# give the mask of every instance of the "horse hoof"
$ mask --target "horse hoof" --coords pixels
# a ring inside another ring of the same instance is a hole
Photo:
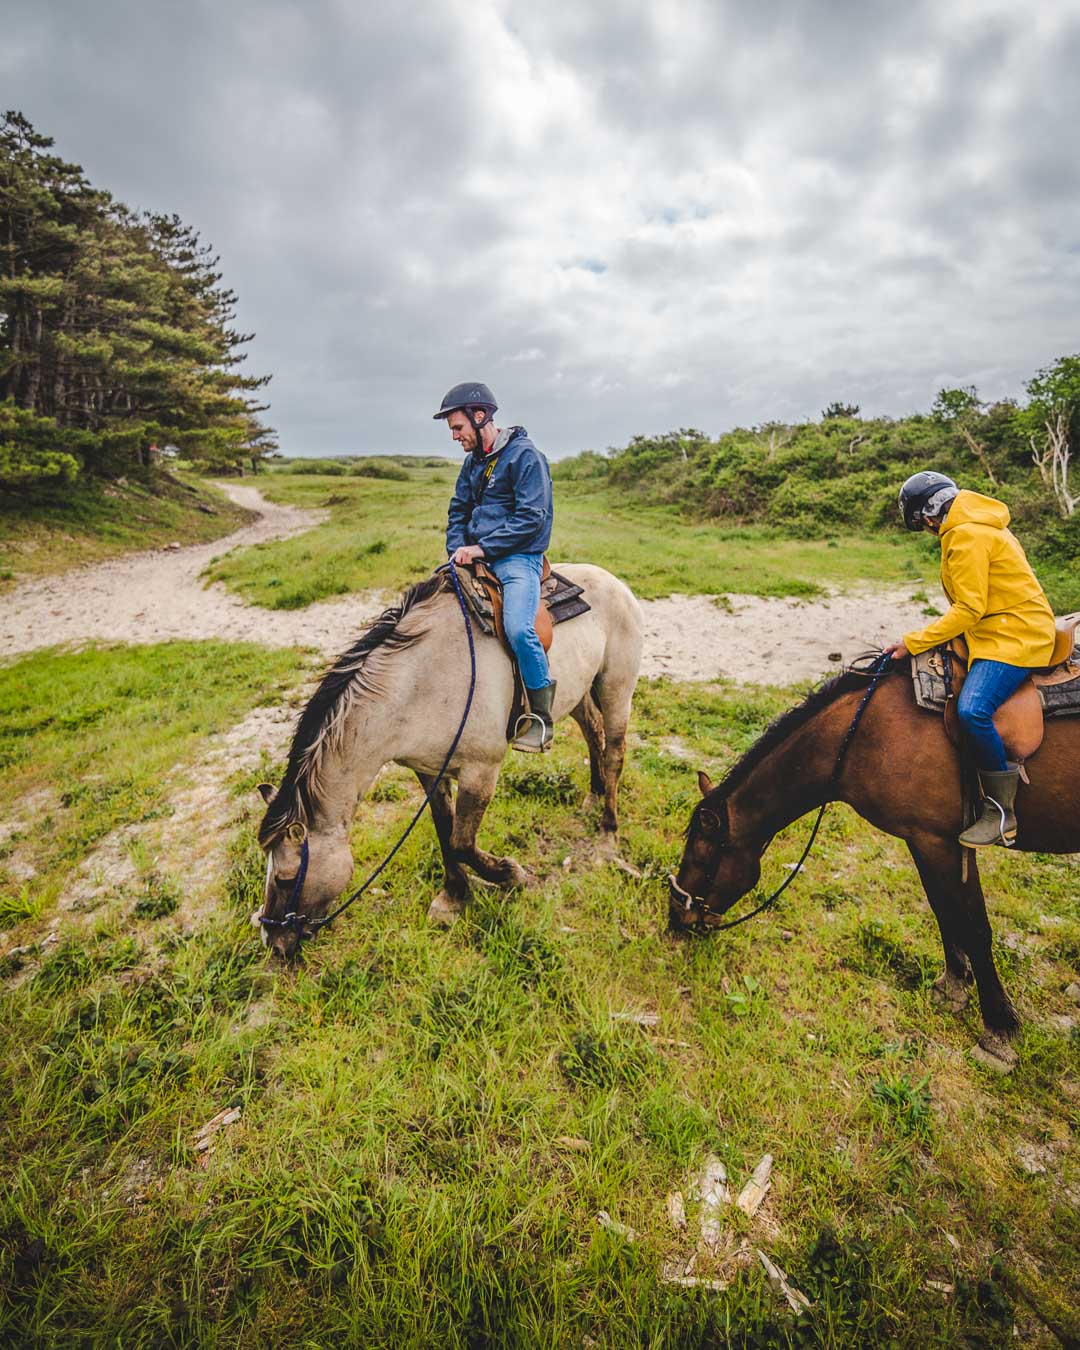
[[[505,870],[503,879],[500,884],[506,889],[527,889],[534,881],[532,874],[514,860],[506,859],[504,863]]]
[[[971,992],[970,987],[964,980],[950,972],[946,971],[932,983],[931,998],[935,1005],[953,1012],[960,1012],[968,1005]]]
[[[444,889],[432,901],[428,911],[428,921],[447,927],[451,926],[465,911],[465,902],[454,900]]]
[[[1019,1061],[1019,1055],[1005,1037],[995,1033],[985,1032],[978,1042],[972,1049],[972,1056],[983,1066],[1000,1074],[1007,1074],[1015,1068]]]

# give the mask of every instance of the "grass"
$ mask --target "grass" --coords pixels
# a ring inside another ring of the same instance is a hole
[[[520,857],[541,879],[532,893],[505,897],[486,890],[449,934],[424,922],[439,866],[429,824],[412,835],[379,887],[317,941],[294,972],[270,963],[246,919],[260,897],[264,862],[251,834],[259,810],[247,771],[234,784],[249,812],[210,921],[193,926],[169,908],[180,878],[146,875],[146,914],[113,905],[8,971],[0,1006],[0,1341],[22,1344],[361,1344],[429,1346],[1007,1345],[1080,1335],[1075,1129],[1080,1051],[1065,990],[1080,946],[1075,867],[1067,858],[992,856],[983,865],[1003,977],[1026,1018],[1019,1069],[1002,1080],[969,1058],[978,1018],[936,1010],[928,986],[942,959],[934,922],[903,849],[837,805],[829,812],[807,869],[773,914],[713,941],[682,942],[666,937],[663,875],[677,858],[700,764],[719,773],[792,698],[791,692],[648,682],[641,687],[622,801],[622,851],[643,879],[589,862],[594,818],[573,804],[587,783],[582,739],[568,723],[543,767],[511,763],[484,826],[484,846]],[[78,796],[57,814],[51,867],[74,869],[97,831],[122,825],[133,810],[167,808],[154,791],[164,764],[190,754],[198,737],[261,697],[278,698],[289,673],[270,654],[193,645],[36,659],[8,669],[0,708],[33,682],[45,715],[22,703],[5,722],[4,807],[46,791],[61,799],[87,769],[127,774],[123,791]],[[740,1186],[765,1151],[775,1155],[773,1190],[756,1220],[725,1210],[720,1261],[699,1255],[696,1274],[731,1280],[722,1294],[664,1283],[663,1263],[694,1251],[699,1216],[687,1182],[712,1152]],[[358,874],[382,857],[416,806],[416,780],[391,768],[352,831]],[[814,1305],[796,1320],[768,1286],[753,1251],[764,1249]],[[765,860],[766,885],[798,854],[808,822],[799,822],[775,841]],[[18,921],[21,942],[37,939],[57,921],[55,897]],[[225,1107],[242,1113],[198,1152],[195,1133]],[[688,1232],[670,1228],[664,1196],[687,1193]],[[638,1234],[634,1240],[597,1224],[601,1209]],[[1047,1171],[1029,1174],[1018,1159],[1033,1148]],[[611,1016],[655,1012],[655,1027]]]
[[[554,559],[595,562],[620,575],[643,600],[676,593],[701,594],[741,593],[809,598],[823,594],[825,586],[936,584],[937,557],[924,543],[901,534],[827,541],[785,538],[777,528],[694,524],[673,506],[646,507],[607,486],[561,481],[556,484],[556,521],[550,555]],[[331,510],[329,523],[303,536],[236,551],[212,563],[207,575],[228,585],[249,601],[274,608],[294,609],[328,597],[368,589],[397,590],[427,574],[444,556],[446,511],[455,478],[453,466],[409,468],[410,482],[278,473],[262,478],[260,487],[272,501]]]
[[[75,653],[44,652],[0,668],[0,817],[12,825],[0,846],[0,919],[6,927],[53,907],[73,869],[97,843],[117,828],[162,816],[170,811],[168,776],[177,764],[200,752],[208,734],[233,725],[255,702],[279,703],[300,665],[295,653],[242,644],[191,642],[144,648],[93,648]],[[147,868],[147,890],[137,903],[162,909],[171,883]],[[32,888],[21,877],[28,869],[34,874]]]
[[[202,481],[162,472],[149,481],[119,479],[112,483],[87,480],[63,488],[16,495],[0,493],[0,589],[21,578],[54,573],[76,565],[97,562],[138,549],[160,547],[173,542],[188,544],[213,540],[238,528],[249,518],[247,513],[229,503],[222,494]]]

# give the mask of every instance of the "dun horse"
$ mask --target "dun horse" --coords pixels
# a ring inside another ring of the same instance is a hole
[[[957,836],[963,828],[960,766],[941,719],[915,706],[907,663],[885,675],[869,702],[847,753],[835,788],[830,784],[838,749],[866,689],[866,677],[848,673],[835,678],[772,724],[717,787],[699,774],[703,799],[693,810],[679,873],[670,882],[670,924],[674,930],[719,924],[721,915],[758,883],[761,856],[776,833],[829,798],[846,802],[872,825],[906,842],[940,929],[946,968],[934,986],[939,999],[956,1011],[966,1004],[974,977],[984,1026],[978,1057],[995,1068],[1009,1069],[1018,1058],[1010,1043],[1020,1026],[1016,1009],[1001,985],[991,951],[991,933],[974,853],[964,878]],[[1080,816],[1076,802],[1080,757],[1080,717],[1047,721],[1043,745],[1028,762],[1030,784],[1021,787],[1016,804],[1019,850],[1061,853],[1080,850]]]
[[[458,730],[469,690],[470,662],[465,622],[447,574],[443,571],[411,588],[331,667],[299,720],[281,787],[260,789],[268,806],[258,837],[269,856],[262,917],[282,920],[291,901],[306,837],[308,860],[300,907],[309,921],[319,921],[350,881],[354,869],[348,835],[357,806],[384,765],[393,761],[412,769],[428,791]],[[641,658],[642,622],[639,606],[628,587],[598,566],[560,564],[559,572],[583,587],[592,610],[555,627],[549,658],[557,688],[554,717],[573,716],[583,731],[589,749],[591,792],[603,802],[601,829],[610,838],[617,829],[616,794],[623,763],[626,729]],[[474,628],[477,674],[473,707],[450,765],[430,804],[444,862],[445,880],[429,911],[433,918],[450,921],[470,896],[466,865],[487,881],[506,886],[523,885],[529,877],[516,860],[491,856],[477,845],[477,834],[507,750],[506,730],[513,694],[510,662],[499,642]],[[295,930],[263,930],[264,939],[286,958],[293,955],[301,938]],[[458,780],[456,801],[448,778]]]

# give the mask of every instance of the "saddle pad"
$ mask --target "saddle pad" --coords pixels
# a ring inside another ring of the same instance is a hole
[[[556,625],[590,611],[591,607],[584,598],[584,589],[552,570],[542,586],[541,594],[551,616],[552,624]]]
[[[1048,672],[1033,674],[1032,680],[1037,690],[1045,717],[1069,715],[1080,715],[1080,647],[1076,647],[1070,660]],[[948,700],[941,651],[936,648],[913,657],[911,664],[914,694],[919,707],[940,713]]]

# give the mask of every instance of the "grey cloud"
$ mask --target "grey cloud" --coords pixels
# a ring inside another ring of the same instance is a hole
[[[228,283],[240,293],[240,326],[257,332],[249,365],[273,372],[271,416],[288,451],[450,450],[428,408],[457,379],[488,378],[511,420],[521,421],[554,454],[619,443],[636,433],[814,415],[833,397],[892,414],[928,405],[942,382],[977,383],[984,394],[1018,394],[1033,370],[1074,348],[1080,269],[1075,127],[1080,119],[1080,16],[1074,1],[1041,0],[1022,8],[964,0],[910,4],[783,0],[753,5],[693,0],[601,6],[458,0],[407,7],[285,0],[178,6],[9,0],[0,63],[6,98],[129,205],[178,212],[218,248]]]

